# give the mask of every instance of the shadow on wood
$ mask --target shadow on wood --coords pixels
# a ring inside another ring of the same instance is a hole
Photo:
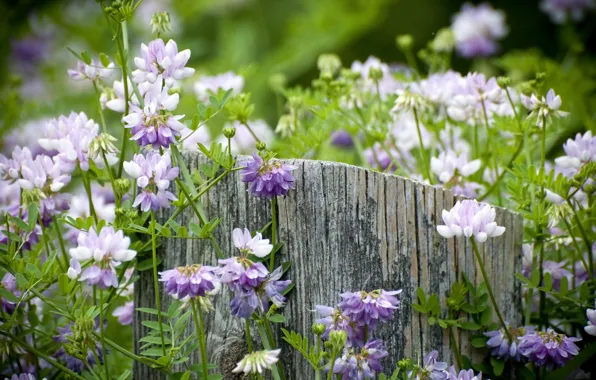
[[[442,303],[451,285],[461,273],[466,273],[472,282],[482,283],[481,274],[477,272],[471,245],[464,239],[443,239],[436,231],[436,224],[442,224],[441,211],[452,207],[456,200],[451,192],[399,177],[339,163],[303,160],[286,160],[299,168],[295,170],[296,188],[286,198],[278,200],[278,237],[285,244],[278,256],[281,261],[291,261],[292,265],[287,277],[295,283],[284,311],[287,321],[284,326],[314,339],[310,329],[316,317],[312,311],[317,304],[333,306],[340,301],[339,294],[345,291],[384,289],[388,290],[403,289],[400,309],[392,322],[380,325],[374,335],[385,341],[390,354],[384,365],[387,370],[403,357],[419,357],[436,348],[441,360],[449,363],[453,361],[447,332],[436,326],[429,326],[427,318],[414,311],[410,305],[416,300],[416,287],[422,287],[428,293],[439,293]],[[491,239],[480,247],[496,296],[506,319],[514,324],[521,320],[521,289],[514,276],[521,266],[522,217],[507,210],[497,209],[497,223],[508,228],[503,236]],[[215,235],[226,257],[236,255],[231,238],[232,230],[237,227],[259,230],[271,220],[270,202],[248,194],[239,172],[234,172],[208,192],[201,200],[209,217],[224,217]],[[215,312],[209,315],[207,323],[209,356],[211,362],[217,363],[226,380],[239,378],[229,373],[246,352],[243,333],[243,321],[229,316],[230,291],[223,289],[214,299]],[[159,251],[162,259],[161,270],[194,263],[216,265],[217,258],[209,240],[163,239]],[[311,380],[312,373],[306,361],[284,344],[282,350],[288,379]],[[135,307],[155,307],[151,271],[144,271],[135,286]],[[136,362],[134,379],[156,379],[163,377],[155,371]],[[149,315],[136,312],[135,317],[135,342],[148,332],[139,322],[141,317],[147,319]],[[467,333],[457,337],[463,355],[473,356]],[[191,170],[207,159],[196,154],[187,154],[184,159]],[[197,221],[191,209],[187,208],[176,220],[182,225]],[[160,285],[162,303],[168,304],[171,300]],[[200,357],[197,351],[190,361],[197,363]],[[160,217],[162,224],[170,214],[164,212]]]

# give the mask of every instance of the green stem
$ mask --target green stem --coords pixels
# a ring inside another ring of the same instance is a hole
[[[6,336],[16,343],[23,347],[26,350],[40,358],[44,359],[47,363],[69,375],[76,379],[85,380],[84,378],[56,361],[52,358],[46,355],[42,352],[22,341],[16,337],[6,331],[0,331],[0,333]]]
[[[96,81],[93,81],[93,85],[97,96],[96,97],[96,102],[101,123],[102,127],[103,133],[107,133],[107,127],[106,123],[105,118],[101,104],[101,94],[97,86],[97,85]]]
[[[334,365],[336,361],[338,354],[335,348],[334,348],[332,353],[329,370],[327,374],[327,380],[333,380],[333,371]]]
[[[252,340],[250,328],[250,323],[249,319],[245,319],[245,335],[247,343],[248,353],[253,353]]]
[[[424,166],[424,170],[428,180],[432,185],[432,181],[430,173],[430,165],[427,158],[423,144],[423,143],[419,121],[418,115],[416,107],[413,107],[413,111],[415,120],[416,127],[419,141],[420,152],[422,160]]]
[[[277,220],[277,198],[274,196],[271,200],[271,211],[272,215],[271,234],[271,243],[275,246],[277,239],[276,240]],[[270,256],[269,269],[271,273],[274,269],[275,263],[275,254],[272,252]]]
[[[253,137],[257,143],[261,142],[261,141],[258,137],[253,131],[251,127],[249,126],[248,122],[244,122],[243,124],[248,130]]]
[[[119,194],[116,189],[114,177],[108,161],[104,151],[102,149],[101,153],[103,160],[104,163],[108,172],[108,174],[110,181],[113,193],[115,198],[116,208],[120,208],[120,198]]]
[[[156,237],[155,232],[156,226],[155,219],[155,215],[153,211],[151,211],[151,230],[152,248],[153,270],[154,288],[159,328],[162,348],[163,356],[166,356],[166,350],[164,334],[162,323],[162,319],[161,304],[160,299],[158,277],[157,264],[156,241]]]
[[[118,42],[118,48],[121,60],[122,68],[122,72],[125,102],[125,110],[124,115],[128,115],[129,111],[129,99],[128,76],[127,72],[128,60],[128,37],[126,21],[122,21]],[[126,154],[126,150],[128,143],[128,135],[129,133],[128,129],[124,128],[123,132],[117,175],[118,179],[122,177],[123,164]],[[140,96],[138,100],[141,100]]]
[[[61,266],[65,271],[65,273],[69,266],[69,260],[68,255],[66,251],[65,245],[62,234],[59,227],[57,219],[54,219],[54,226],[55,230],[59,243],[60,248],[62,253],[62,255],[65,261],[65,266],[63,267],[59,259],[58,261],[61,265]]]
[[[494,296],[492,288],[487,274],[485,270],[483,261],[478,249],[475,239],[472,236],[470,239],[477,261],[480,270],[487,288],[488,293],[494,308],[501,325],[505,332],[510,342],[514,342],[507,326],[503,318],[499,307]]]
[[[582,225],[576,210],[573,206],[573,204],[567,196],[566,201],[570,207],[573,213],[575,221],[579,230],[583,240],[586,246],[588,254],[589,273],[594,273],[594,268],[593,257],[591,253],[592,251],[592,244],[589,239]]]
[[[453,350],[455,353],[457,368],[459,370],[463,369],[461,355],[456,339],[455,340],[455,335],[452,327],[449,327],[449,333],[451,342],[453,346]]]
[[[478,198],[478,202],[484,200],[487,196],[491,194],[493,190],[499,186],[506,172],[505,168],[499,175],[497,179],[485,193]],[[519,142],[516,150],[509,161],[506,168],[511,168],[514,162],[522,151],[524,146],[524,139],[521,139]]]
[[[93,197],[91,191],[91,186],[88,178],[86,174],[86,173],[81,170],[82,179],[84,186],[88,199],[90,214],[93,218],[97,226],[98,220],[95,209],[93,203]]]
[[[104,317],[104,302],[103,304],[104,298],[103,290],[104,289],[100,288],[100,310],[99,308],[100,314],[100,337],[102,352],[106,353],[105,342]],[[106,377],[106,379],[110,379],[109,373],[108,362],[108,355],[104,355],[103,360],[103,365]]]
[[[208,378],[208,365],[206,347],[205,337],[205,333],[202,309],[199,304],[197,308],[197,303],[196,299],[191,299],[192,311],[196,329],[198,339],[199,339],[203,376],[204,380]]]

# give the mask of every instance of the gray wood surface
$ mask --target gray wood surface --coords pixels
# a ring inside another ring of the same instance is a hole
[[[436,231],[436,224],[442,224],[441,211],[452,207],[456,200],[451,192],[399,177],[339,163],[303,160],[287,160],[295,166],[296,188],[285,198],[278,200],[278,237],[284,245],[277,258],[293,263],[287,277],[296,283],[284,311],[287,321],[284,327],[312,337],[311,327],[316,316],[312,311],[317,304],[333,306],[340,301],[339,294],[345,291],[384,289],[389,290],[402,289],[401,307],[392,323],[380,325],[374,335],[384,340],[390,352],[386,367],[404,357],[420,357],[434,349],[438,350],[442,361],[453,362],[448,333],[437,326],[429,326],[427,318],[414,311],[410,304],[416,299],[416,287],[423,287],[427,293],[439,293],[442,304],[452,283],[464,272],[476,283],[481,283],[481,274],[477,269],[471,246],[465,239],[443,239]],[[521,319],[521,288],[514,278],[521,264],[522,217],[507,210],[497,209],[497,221],[508,229],[503,236],[491,239],[480,247],[496,295],[506,319],[516,325]],[[270,202],[248,194],[239,172],[235,172],[212,189],[202,198],[208,217],[224,217],[214,236],[227,256],[236,255],[230,234],[235,227],[259,230],[271,219]],[[246,352],[243,333],[243,321],[229,315],[230,292],[224,288],[214,300],[215,312],[210,314],[207,321],[209,356],[211,361],[218,364],[227,379],[241,379],[229,372]],[[163,261],[160,270],[193,263],[215,265],[218,259],[208,240],[167,239],[162,241],[159,254]],[[286,345],[281,345],[288,379],[309,380],[313,378],[306,362]],[[143,271],[135,287],[135,302],[137,307],[155,307],[151,271]],[[135,364],[135,379],[158,379],[164,377],[147,367]],[[473,356],[468,333],[461,333],[456,337],[463,355]],[[189,207],[176,220],[182,225],[198,221]],[[191,170],[206,159],[196,154],[186,154],[185,160]],[[135,341],[146,334],[146,329],[138,322],[142,315],[135,313]],[[165,310],[170,300],[160,287]],[[171,211],[165,211],[159,216],[163,223]],[[191,361],[198,362],[200,357],[197,351]]]

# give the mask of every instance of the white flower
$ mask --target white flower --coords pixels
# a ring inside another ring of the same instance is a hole
[[[450,238],[456,236],[474,237],[478,242],[482,243],[486,241],[488,237],[496,237],[502,235],[505,231],[505,227],[500,226],[494,221],[496,216],[496,211],[487,204],[480,203],[475,200],[458,201],[450,211],[443,210],[442,215],[443,221],[446,225],[438,225],[437,230],[440,235],[446,238]]]
[[[155,83],[160,76],[163,78],[166,86],[170,88],[174,85],[176,80],[180,80],[192,76],[195,70],[185,66],[189,59],[191,54],[189,48],[178,53],[178,48],[176,42],[170,39],[166,45],[161,39],[157,39],[150,42],[149,45],[141,44],[141,57],[135,57],[134,62],[138,69],[132,73],[133,79],[136,83],[142,83],[144,82]]]
[[[469,162],[467,153],[463,153],[457,156],[454,152],[448,151],[450,152],[443,152],[437,157],[431,157],[431,169],[438,177],[442,183],[447,183],[457,174],[467,177],[473,174],[479,170],[481,165],[481,161],[477,159]]]
[[[273,245],[269,244],[269,239],[262,239],[261,233],[257,232],[253,238],[250,232],[246,227],[243,232],[243,230],[238,228],[234,229],[232,234],[233,240],[235,247],[239,249],[242,253],[247,254],[251,254],[261,258],[266,256],[273,250]]]
[[[213,76],[201,76],[198,81],[194,85],[194,90],[199,101],[204,102],[208,101],[211,94],[216,94],[220,89],[224,91],[232,89],[232,94],[239,94],[242,90],[244,86],[244,78],[240,75],[238,75],[231,71]]]
[[[269,369],[279,360],[278,356],[281,350],[279,348],[275,350],[269,350],[257,351],[246,355],[237,365],[232,371],[234,373],[256,374],[257,373],[262,374],[264,369]]]
[[[570,113],[558,110],[562,106],[562,101],[559,95],[556,95],[553,89],[550,89],[545,97],[539,98],[533,93],[530,98],[522,94],[521,99],[522,104],[529,110],[531,111],[529,118],[536,118],[536,126],[542,127],[543,120],[550,120],[551,117],[556,117],[558,118],[565,117]]]

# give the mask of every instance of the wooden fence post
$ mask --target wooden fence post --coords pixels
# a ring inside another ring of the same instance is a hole
[[[483,281],[477,270],[471,246],[465,239],[443,239],[436,231],[436,224],[442,224],[441,211],[452,207],[456,200],[451,192],[399,177],[339,163],[303,160],[286,160],[295,166],[296,188],[286,198],[278,200],[278,236],[284,246],[278,255],[281,261],[291,261],[292,265],[287,277],[296,284],[283,311],[286,317],[286,327],[312,338],[311,327],[317,317],[312,311],[317,304],[333,306],[340,300],[339,294],[345,291],[384,289],[388,290],[403,289],[400,308],[394,321],[380,326],[376,335],[385,341],[390,354],[386,362],[393,364],[405,356],[419,357],[436,348],[442,361],[453,362],[448,334],[438,326],[430,326],[426,317],[414,311],[411,305],[416,299],[416,289],[421,286],[428,293],[439,293],[442,301],[459,274],[466,273],[471,281],[478,283]],[[491,239],[480,247],[497,298],[506,319],[514,325],[521,321],[521,288],[513,274],[521,270],[522,217],[507,210],[497,208],[497,222],[507,228],[503,236]],[[223,217],[215,235],[226,257],[235,255],[231,234],[234,228],[261,229],[271,218],[270,202],[251,196],[237,170],[209,191],[202,199],[208,217]],[[215,312],[210,313],[207,324],[210,363],[217,363],[225,379],[243,378],[229,372],[246,353],[242,321],[229,315],[230,292],[224,288],[214,299]],[[161,270],[194,263],[216,265],[217,258],[209,240],[163,239],[159,251],[162,261]],[[285,344],[281,346],[289,380],[310,380],[312,372],[305,361]],[[135,307],[155,307],[151,271],[143,271],[135,287]],[[166,377],[143,365],[135,364],[135,379],[158,379]],[[149,315],[135,312],[135,343],[148,332],[139,321]],[[198,221],[189,207],[175,219],[181,226]],[[457,337],[463,355],[473,356],[467,332]],[[190,170],[207,160],[198,154],[185,154],[185,161]],[[161,297],[165,310],[171,299],[160,285]],[[172,211],[166,211],[160,215],[162,224]],[[195,363],[199,361],[198,351],[190,360]]]

